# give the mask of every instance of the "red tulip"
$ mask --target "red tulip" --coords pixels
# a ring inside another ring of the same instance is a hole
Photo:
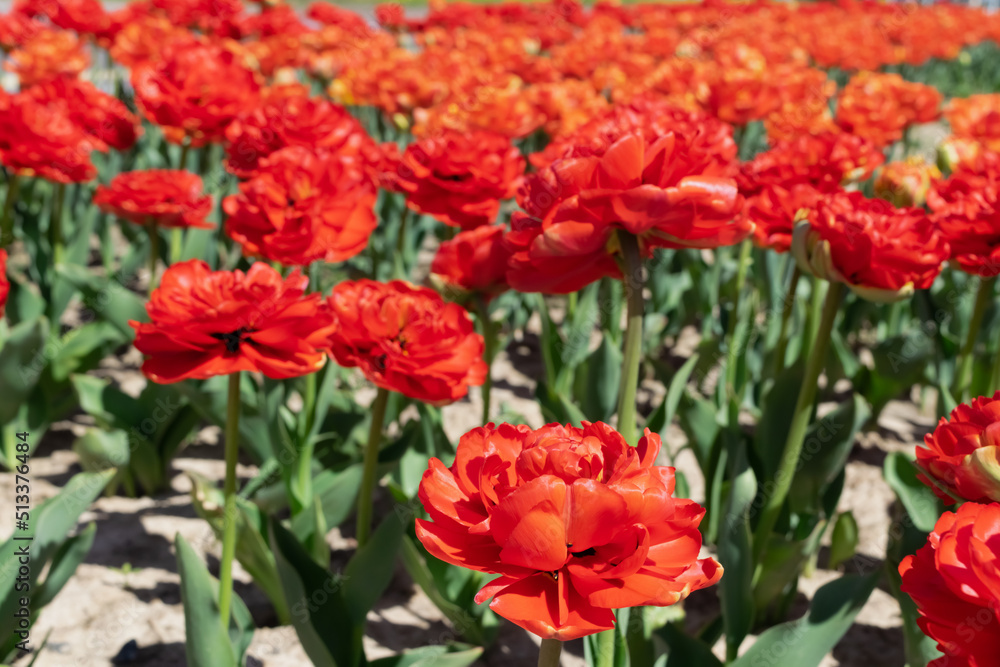
[[[202,193],[202,180],[197,174],[181,170],[146,170],[121,173],[114,177],[109,186],[98,186],[93,199],[94,203],[104,211],[136,224],[144,225],[154,223],[160,227],[201,228],[209,229],[214,226],[206,221],[212,206],[212,197]]]
[[[358,159],[291,145],[276,151],[260,163],[259,170],[253,178],[240,184],[240,194],[227,197],[223,206],[229,217],[226,223],[226,232],[242,246],[245,255],[262,257],[288,265],[306,265],[314,261],[338,262],[353,257],[364,249],[378,223],[373,210],[376,197],[376,187]]]
[[[274,380],[309,374],[321,368],[326,358],[319,346],[330,332],[332,321],[318,294],[306,295],[304,291],[308,281],[296,271],[285,279],[267,264],[258,262],[247,271],[213,271],[200,259],[173,264],[165,272],[146,306],[151,323],[129,322],[136,331],[135,347],[146,356],[141,370],[152,381],[167,384],[190,378],[201,379],[243,371],[258,371]]]
[[[925,471],[919,477],[950,505],[957,498],[978,502],[1000,501],[1000,391],[992,397],[979,397],[967,404],[960,404],[951,413],[948,419],[942,418],[933,432],[924,437],[924,446],[916,449],[918,465]]]
[[[894,207],[884,200],[866,198],[859,192],[838,192],[821,197],[805,219],[799,221],[794,229],[791,250],[801,270],[826,280],[845,283],[850,289],[866,299],[881,302],[889,302],[909,298],[915,290],[929,288],[940,271],[941,265],[949,256],[949,246],[922,209]]]
[[[15,95],[8,100],[5,108],[0,108],[0,162],[20,175],[35,176],[59,183],[82,182],[91,180],[96,174],[96,169],[91,161],[90,154],[100,143],[73,121],[59,105],[42,105],[24,95]]]
[[[432,555],[446,562],[479,571],[501,575],[478,592],[477,603],[492,598],[491,610],[543,638],[568,640],[612,628],[616,619],[612,609],[634,606],[667,606],[682,600],[691,592],[717,583],[723,570],[713,558],[698,559],[702,539],[697,527],[705,511],[693,501],[674,498],[674,469],[655,465],[661,439],[647,429],[636,448],[629,447],[621,436],[604,423],[584,423],[582,428],[552,424],[537,430],[505,424],[474,429],[461,437],[451,469],[435,458],[422,478],[418,494],[431,520],[417,519],[417,536]]]
[[[396,182],[400,190],[406,194],[408,206],[415,211],[431,215],[445,224],[468,229],[492,223],[497,215],[501,200],[512,197],[526,164],[516,148],[502,135],[479,131],[466,133],[446,131],[440,135],[422,139],[406,147],[397,171]]]
[[[327,300],[337,326],[327,340],[330,353],[340,366],[360,368],[369,380],[378,386],[424,402],[439,405],[450,403],[466,395],[470,385],[482,385],[488,368],[482,358],[484,343],[482,337],[474,332],[474,327],[465,310],[453,303],[445,303],[436,292],[401,281],[382,283],[366,280],[340,282]]]
[[[127,150],[133,146],[142,132],[139,119],[118,99],[99,90],[91,83],[74,79],[60,78],[28,88],[22,95],[42,105],[59,108],[86,133],[93,137],[99,150],[107,151],[109,146],[120,151]]]
[[[925,545],[913,555],[907,556],[899,566],[902,583],[901,590],[911,596],[916,604],[920,615],[917,622],[923,632],[936,641],[944,656],[929,663],[928,667],[989,667],[995,664],[1000,651],[1000,503],[987,504],[965,503],[955,513],[945,512],[937,522]]]
[[[489,299],[507,290],[506,274],[510,251],[503,242],[504,230],[503,226],[491,225],[460,232],[453,239],[442,242],[431,265],[431,275],[446,286],[460,291],[479,294]]]
[[[3,317],[5,308],[9,293],[10,288],[10,284],[6,274],[7,258],[7,253],[5,249],[0,248],[0,317]]]
[[[928,193],[927,204],[941,233],[948,241],[951,248],[951,256],[963,271],[985,277],[997,275],[1000,271],[1000,170],[996,164],[988,165],[986,159],[979,159],[982,169],[976,170],[966,167],[959,167],[948,179],[935,182]]]

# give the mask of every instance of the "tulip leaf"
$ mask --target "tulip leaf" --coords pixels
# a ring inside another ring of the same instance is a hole
[[[883,473],[886,481],[894,491],[916,527],[924,533],[930,532],[934,527],[943,510],[941,502],[930,488],[917,478],[918,470],[914,462],[915,458],[902,452],[890,452],[885,459]]]
[[[716,408],[713,402],[703,399],[691,397],[686,391],[679,406],[678,414],[680,426],[685,433],[702,472],[707,478],[712,475],[713,469],[710,465],[713,451],[721,429],[716,416]]]
[[[712,648],[695,638],[688,635],[678,628],[676,623],[669,623],[655,632],[666,642],[669,648],[668,656],[665,667],[691,667],[696,665],[700,667],[722,667],[722,663],[712,652]]]
[[[607,421],[616,411],[623,360],[621,349],[603,336],[599,347],[588,359],[584,367],[585,372],[577,374],[578,381],[583,380],[583,390],[576,395],[582,395],[582,408],[589,421]]]
[[[136,294],[125,287],[123,283],[125,277],[117,274],[110,277],[97,276],[85,267],[71,264],[61,264],[56,269],[57,274],[69,281],[82,293],[84,304],[95,313],[98,320],[109,322],[131,341],[135,330],[127,323],[131,320],[140,321],[148,321],[143,300]]]
[[[661,364],[656,364],[658,374],[667,386],[667,391],[663,400],[651,415],[646,425],[652,431],[659,434],[664,439],[667,435],[667,430],[672,423],[685,392],[687,384],[699,360],[699,353],[694,353],[679,369],[667,378],[666,376],[669,371]]]
[[[63,542],[53,556],[49,569],[44,580],[34,593],[32,597],[32,606],[33,610],[39,610],[52,601],[72,576],[89,552],[96,536],[96,523],[90,523],[83,531]]]
[[[591,339],[600,316],[598,301],[599,284],[593,283],[579,291],[577,304],[570,315],[564,330],[564,340],[558,341],[561,348],[559,357],[563,368],[572,369],[577,367],[591,356],[590,349]],[[613,386],[617,387],[617,381]]]
[[[234,593],[232,599],[232,615],[227,632],[222,629],[218,598],[220,584],[210,574],[199,556],[179,533],[174,537],[177,553],[178,572],[181,579],[181,595],[184,608],[187,664],[193,667],[235,667],[242,664],[242,658],[252,639],[253,629],[252,617],[242,600]]]
[[[400,654],[379,659],[368,663],[369,667],[466,667],[473,664],[482,654],[483,649],[479,647],[452,652],[446,646],[429,646],[403,652]]]
[[[856,434],[871,415],[866,402],[860,395],[855,393],[850,401],[843,404],[812,424],[807,431],[789,494],[789,504],[794,512],[814,514],[821,509],[823,493],[844,467],[854,443]]]
[[[53,379],[64,382],[72,372],[88,370],[96,365],[99,361],[116,348],[130,340],[130,337],[125,335],[113,325],[107,322],[94,322],[71,330],[61,339],[57,354],[50,360]]]
[[[801,391],[804,374],[804,367],[802,363],[797,363],[780,372],[766,397],[760,419],[756,427],[753,443],[755,453],[762,466],[761,474],[764,479],[773,479],[777,471],[784,444],[787,439],[791,421],[790,416],[792,407],[796,405],[798,396]]]
[[[130,454],[127,434],[120,430],[104,430],[96,428],[88,428],[84,434],[73,443],[73,450],[79,458],[81,467],[87,471],[101,471],[113,468],[123,468],[128,465]]]
[[[764,631],[746,653],[732,663],[732,667],[753,667],[757,665],[774,662],[775,656],[780,656],[780,663],[797,667],[818,667],[826,654],[833,649],[852,624],[855,618],[873,591],[881,576],[881,569],[866,575],[846,575],[823,586],[816,592],[807,614],[801,618],[772,627]]]
[[[295,602],[290,605],[292,624],[307,655],[315,667],[355,667],[364,661],[362,643],[363,627],[355,624],[342,593],[343,579],[334,577],[328,570],[318,565],[292,534],[274,519],[270,524],[270,538],[285,598]]]
[[[858,525],[852,513],[848,511],[838,515],[832,533],[828,569],[835,569],[841,564],[854,556],[859,542],[859,530]]]
[[[536,386],[536,398],[539,403],[544,418],[549,422],[569,423],[578,426],[587,419],[583,412],[566,396],[555,392],[547,383],[539,381]]]
[[[391,580],[404,532],[405,525],[396,515],[389,515],[382,522],[365,545],[358,550],[348,563],[344,571],[343,595],[353,623],[363,626],[368,612],[374,605]]]
[[[20,406],[28,397],[38,382],[45,364],[44,353],[45,344],[49,334],[49,324],[46,318],[41,317],[28,321],[19,323],[6,332],[0,344],[0,384],[3,388],[3,400],[0,400],[0,424],[6,424],[14,419]]]
[[[718,559],[726,574],[719,583],[719,591],[727,648],[727,656],[731,659],[735,658],[740,645],[753,626],[754,620],[753,586],[754,564],[750,525],[750,510],[757,492],[757,483],[753,470],[748,464],[742,440],[727,430],[723,436],[735,442],[730,442],[730,489],[725,508],[724,518],[719,529]]]

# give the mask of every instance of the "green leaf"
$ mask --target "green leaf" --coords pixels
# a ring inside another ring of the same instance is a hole
[[[96,366],[99,361],[117,347],[129,341],[130,337],[126,336],[113,325],[107,322],[94,322],[69,331],[60,342],[58,351],[51,361],[52,378],[59,382],[67,379],[72,372],[84,372]]]
[[[536,398],[540,405],[543,416],[548,422],[568,423],[578,426],[587,419],[583,412],[564,395],[557,393],[544,382],[539,381],[536,386]]]
[[[854,393],[851,401],[843,404],[811,425],[807,431],[789,494],[789,504],[794,512],[814,514],[821,509],[823,493],[845,466],[857,433],[872,415],[861,395]]]
[[[63,263],[56,268],[56,274],[67,280],[82,292],[85,305],[93,311],[99,319],[110,323],[130,341],[135,332],[128,323],[130,320],[147,321],[144,302],[138,295],[128,289],[118,280],[120,276],[115,275],[108,278],[98,276],[83,266]]]
[[[355,667],[363,663],[362,635],[364,626],[356,626],[342,596],[342,580],[334,578],[328,570],[317,565],[310,555],[297,541],[293,535],[275,520],[270,525],[270,539],[286,600],[296,601],[290,605],[292,623],[303,647],[315,667]]]
[[[369,667],[466,667],[473,664],[482,654],[483,649],[478,647],[450,653],[448,646],[429,646],[406,651],[400,654],[379,659],[368,663]]]
[[[941,502],[930,488],[917,478],[918,469],[914,463],[915,457],[898,451],[887,453],[883,471],[885,480],[895,492],[917,528],[924,532],[930,532],[941,515],[943,509]]]
[[[741,439],[726,431],[725,437],[736,440],[729,445],[731,466],[730,475],[730,491],[726,504],[724,518],[719,530],[718,558],[725,571],[725,575],[718,585],[727,646],[727,656],[735,658],[740,645],[753,626],[755,613],[753,597],[754,564],[750,524],[750,509],[757,492],[757,483],[752,469],[747,462],[745,448]]]
[[[828,569],[835,569],[841,564],[854,556],[859,542],[859,529],[852,512],[848,511],[839,514],[834,525],[832,534]]]
[[[678,412],[680,426],[687,436],[693,452],[704,475],[709,478],[714,472],[710,466],[711,454],[721,428],[716,417],[717,410],[714,403],[708,400],[692,397],[685,393]]]
[[[776,473],[784,444],[787,440],[791,419],[791,410],[796,404],[804,376],[804,368],[802,363],[797,363],[779,373],[764,402],[762,414],[756,428],[753,444],[755,453],[762,465],[762,478],[771,480]]]
[[[47,562],[57,551],[69,532],[75,527],[80,516],[98,496],[113,476],[115,472],[110,470],[101,472],[85,472],[76,474],[56,496],[43,503],[32,514],[32,525],[34,529],[34,540],[32,546],[33,561],[40,563]]]
[[[602,337],[600,345],[587,361],[585,367],[586,371],[577,377],[585,378],[585,388],[582,394],[583,398],[582,405],[584,414],[592,421],[607,421],[616,411],[623,360],[621,349],[613,344],[608,337]]]
[[[6,424],[14,419],[20,406],[28,397],[36,385],[46,364],[45,345],[49,332],[48,320],[42,317],[19,324],[10,329],[0,340],[0,387],[3,387],[3,399],[0,403],[0,424]]]
[[[404,533],[405,524],[394,514],[386,517],[372,535],[368,543],[357,551],[345,568],[343,593],[348,611],[354,623],[362,626],[368,613],[390,582]]]
[[[697,639],[686,634],[674,623],[669,623],[655,633],[665,641],[669,648],[668,658],[665,667],[722,667],[722,663],[712,652],[711,647],[705,644]]]
[[[86,471],[101,471],[113,468],[122,468],[128,465],[130,454],[127,434],[120,430],[105,430],[94,428],[88,428],[84,434],[74,442],[73,449],[79,458],[81,467]]]
[[[232,634],[223,630],[218,602],[219,584],[210,574],[198,555],[178,532],[175,539],[178,569],[181,581],[181,595],[184,608],[187,664],[192,667],[236,667],[239,663],[236,649],[231,638]],[[237,617],[239,607],[249,615],[238,596],[233,596],[233,615]],[[242,644],[246,641],[241,638],[238,644]]]
[[[652,431],[660,434],[661,438],[665,438],[682,399],[688,382],[699,360],[699,355],[695,352],[668,380],[664,377],[665,369],[658,365],[658,374],[667,386],[667,392],[663,400],[650,417],[646,425]]]
[[[55,553],[45,579],[32,595],[32,609],[37,611],[50,603],[73,575],[92,547],[96,534],[96,523],[90,523],[83,531],[65,541]]]
[[[731,663],[732,667],[756,667],[762,664],[773,664],[775,656],[780,656],[780,664],[798,667],[817,667],[828,652],[832,650],[848,629],[874,589],[881,575],[881,570],[865,576],[846,575],[823,586],[816,592],[808,612],[804,617],[772,627],[763,632],[757,640],[743,656]]]
[[[599,286],[596,282],[580,290],[576,307],[565,328],[565,340],[557,342],[561,346],[560,357],[562,367],[571,369],[577,367],[590,356],[590,343],[592,335],[599,319],[598,295]],[[617,381],[614,386],[617,387]]]
[[[354,505],[360,486],[362,474],[362,464],[358,463],[350,466],[339,472],[325,470],[317,475],[313,481],[313,491],[319,498],[327,526],[337,526],[352,514]],[[301,515],[292,518],[292,531],[298,535],[307,533],[311,527],[306,525],[310,518]]]

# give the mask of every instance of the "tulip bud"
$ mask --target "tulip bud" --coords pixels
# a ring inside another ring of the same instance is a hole
[[[875,195],[890,202],[896,207],[923,206],[932,182],[941,179],[941,172],[936,166],[928,163],[920,156],[911,156],[904,161],[890,163],[881,168],[874,184]]]

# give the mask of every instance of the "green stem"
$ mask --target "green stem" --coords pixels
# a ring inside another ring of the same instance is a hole
[[[993,392],[1000,390],[1000,351],[997,351],[994,355],[994,364],[992,369],[990,385],[985,395],[992,396]]]
[[[20,181],[17,174],[12,172],[9,177],[2,215],[0,219],[0,248],[5,248],[11,244],[13,240],[13,208],[19,192]]]
[[[186,166],[190,148],[190,143],[186,137],[181,144],[181,148],[178,166],[178,170],[186,170]]]
[[[363,461],[363,474],[358,498],[356,535],[359,549],[366,544],[371,531],[371,524],[373,512],[373,497],[376,481],[378,453],[389,394],[387,389],[379,388],[371,410],[372,418],[367,445],[365,449]]]
[[[628,444],[635,446],[637,440],[636,413],[636,397],[640,365],[642,356],[642,336],[644,308],[642,263],[637,238],[633,235],[619,230],[618,235],[622,253],[622,271],[627,303],[627,326],[623,350],[623,368],[619,395],[617,428]]]
[[[402,255],[407,247],[407,241],[408,223],[410,215],[410,211],[409,207],[404,206],[397,235],[396,252]]]
[[[169,261],[171,265],[175,264],[179,262],[182,254],[183,240],[183,229],[179,227],[174,227],[171,231],[169,251]]]
[[[611,667],[614,665],[615,649],[617,640],[615,628],[599,632],[597,639],[596,654],[594,658],[595,667]]]
[[[735,384],[739,346],[735,338],[735,333],[739,316],[742,295],[745,285],[752,245],[750,239],[746,239],[741,243],[738,261],[738,269],[736,279],[736,289],[728,326],[727,340],[729,341],[729,352],[726,367],[726,384],[727,394],[731,399],[735,398]]]
[[[65,193],[65,185],[58,182],[55,186],[54,196],[49,225],[49,233],[50,243],[52,250],[52,258],[53,264],[57,265],[62,263],[64,258],[64,246],[62,234],[62,212]]]
[[[538,667],[558,667],[560,663],[560,656],[562,648],[562,641],[555,639],[542,639],[539,652]]]
[[[821,317],[823,300],[828,288],[827,281],[817,278],[812,279],[812,291],[810,307],[808,314],[806,333],[803,343],[802,357],[807,358],[810,353],[815,341]]]
[[[822,311],[822,316],[815,340],[806,363],[805,372],[777,472],[773,482],[773,490],[767,498],[755,534],[753,544],[754,562],[759,562],[768,539],[776,523],[788,494],[798,463],[817,392],[817,382],[824,365],[834,323],[844,290],[844,283],[836,282],[830,284]]]
[[[476,299],[476,309],[482,330],[484,342],[484,352],[483,357],[487,367],[486,377],[482,386],[483,411],[482,424],[487,424],[490,420],[492,377],[492,364],[496,353],[497,341],[497,329],[490,317],[488,303],[485,297],[479,295]]]
[[[159,228],[154,220],[147,227],[150,239],[149,273],[148,296],[151,296],[157,285],[157,263],[159,252]]]
[[[959,354],[959,364],[952,391],[953,396],[958,403],[963,401],[971,383],[975,345],[986,308],[992,301],[996,277],[981,277],[977,291],[975,303],[966,338]]]
[[[779,334],[775,349],[774,367],[772,377],[776,379],[779,374],[784,370],[785,359],[788,340],[788,329],[794,306],[798,283],[802,275],[800,269],[795,265],[787,293],[783,304]]]
[[[315,420],[315,410],[317,387],[317,374],[313,372],[305,376],[305,386],[303,400],[303,429],[299,436],[301,444],[296,465],[295,490],[302,507],[309,505],[312,495],[312,461],[315,444],[315,440],[311,435]]]
[[[232,565],[235,556],[236,534],[236,472],[239,450],[240,382],[240,371],[229,375],[225,440],[225,458],[226,468],[224,486],[224,504],[222,550],[220,566],[220,587],[219,598],[220,616],[224,631],[228,633],[233,588]]]

